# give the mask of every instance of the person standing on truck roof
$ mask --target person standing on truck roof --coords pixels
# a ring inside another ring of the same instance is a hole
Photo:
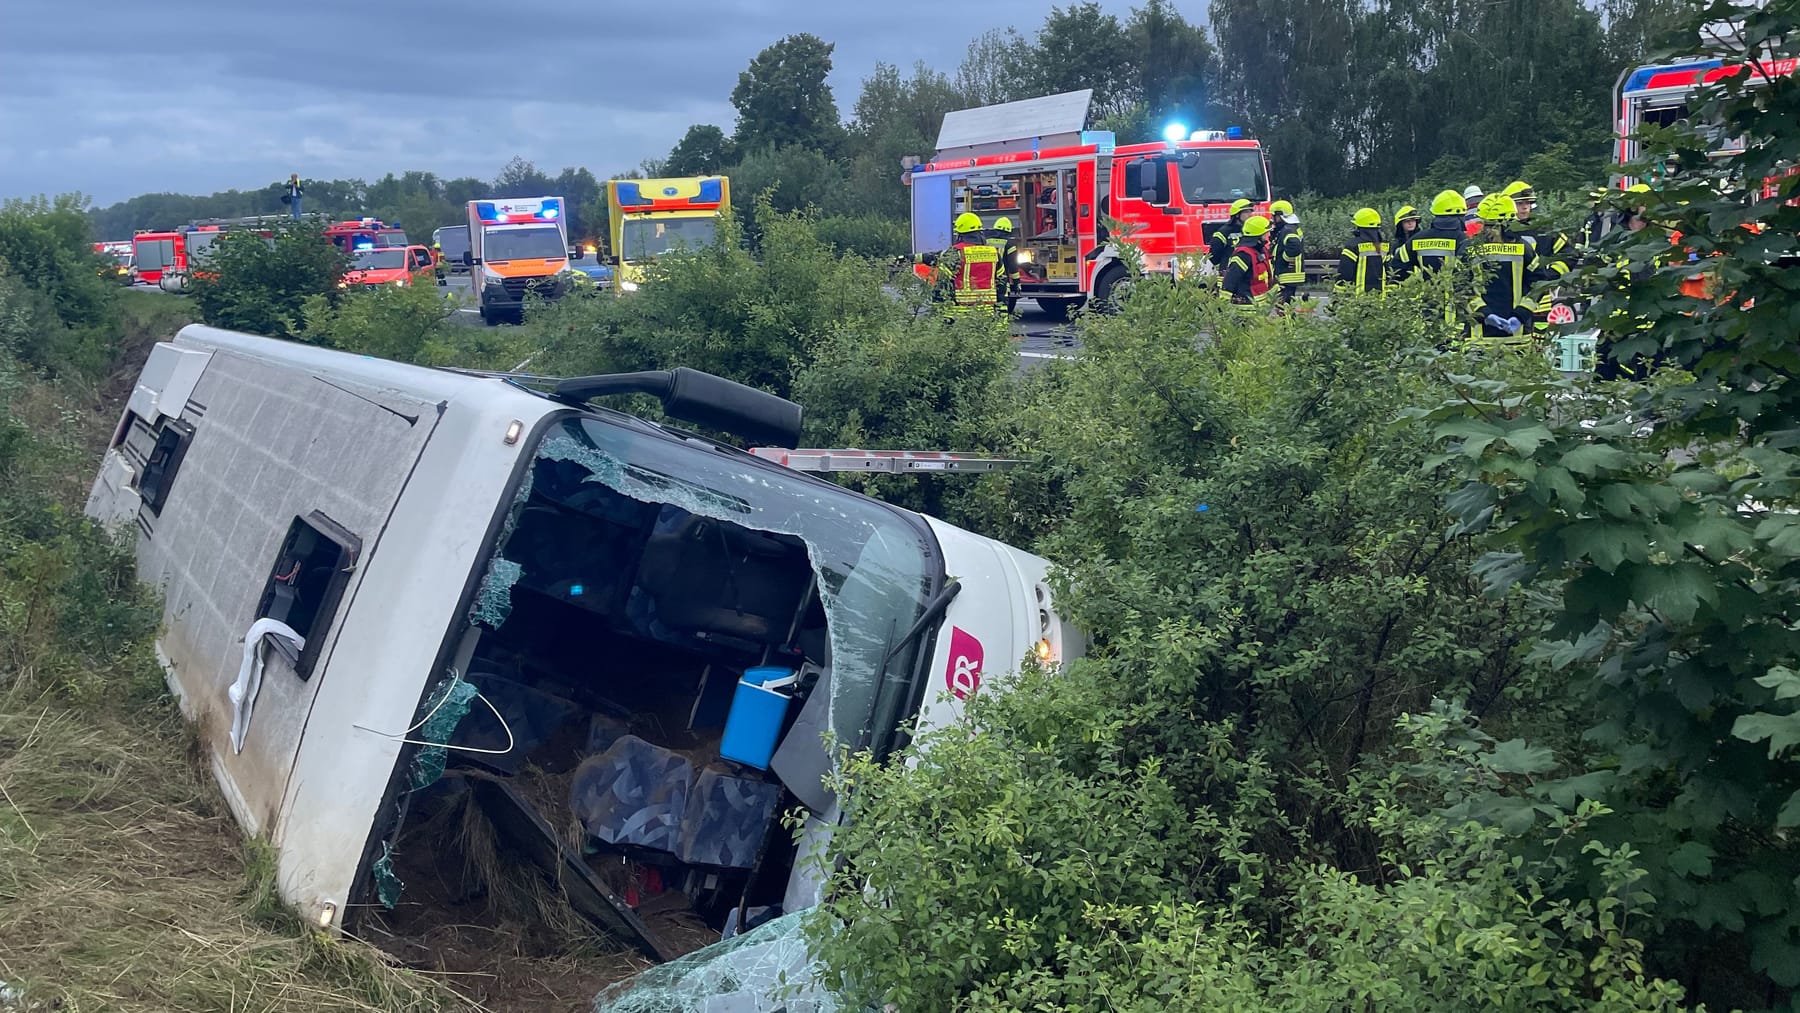
[[[294,173],[290,177],[285,186],[285,192],[282,197],[283,202],[288,205],[290,217],[294,219],[302,218],[302,200],[304,193],[298,174]]]
[[[1304,236],[1292,203],[1286,200],[1279,200],[1271,203],[1270,210],[1274,220],[1271,245],[1274,279],[1278,287],[1275,291],[1276,304],[1285,305],[1298,297],[1300,286],[1305,282],[1304,255]]]
[[[1384,289],[1388,246],[1382,231],[1380,213],[1373,208],[1363,207],[1353,214],[1353,233],[1349,243],[1339,254],[1339,280],[1355,293],[1378,292]]]
[[[1241,236],[1245,219],[1254,206],[1248,199],[1240,199],[1230,205],[1229,218],[1214,225],[1207,235],[1210,258],[1216,270],[1223,274]]]
[[[1268,248],[1268,239],[1271,227],[1268,218],[1256,214],[1243,223],[1242,232],[1227,261],[1221,288],[1234,305],[1264,305],[1268,300],[1273,281],[1273,273]]]

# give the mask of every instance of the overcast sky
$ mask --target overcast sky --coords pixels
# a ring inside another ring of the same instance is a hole
[[[1051,5],[1041,0],[904,0],[718,0],[546,2],[542,0],[312,0],[304,4],[258,0],[0,0],[0,197],[81,190],[102,206],[145,191],[205,192],[261,186],[287,176],[371,178],[408,168],[489,179],[515,153],[553,173],[566,165],[582,165],[603,176],[665,154],[692,122],[733,126],[729,91],[754,53],[787,33],[810,32],[836,44],[832,85],[841,112],[849,112],[862,79],[880,59],[906,68],[919,59],[952,72],[972,37],[993,26],[1034,30]],[[1109,0],[1103,6],[1124,14],[1126,0]]]

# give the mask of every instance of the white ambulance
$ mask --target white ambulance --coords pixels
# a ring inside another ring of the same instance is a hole
[[[507,853],[531,860],[595,924],[662,961],[817,901],[816,872],[799,859],[839,819],[826,740],[887,755],[906,742],[909,728],[953,721],[968,694],[1033,657],[1052,664],[1082,650],[1081,638],[1055,614],[1043,558],[844,489],[801,470],[957,470],[960,458],[761,450],[758,454],[590,403],[609,395],[654,394],[669,417],[785,449],[798,441],[800,406],[691,369],[559,381],[430,369],[195,325],[152,351],[93,486],[88,513],[134,534],[140,575],[167,597],[160,657],[239,822],[278,853],[280,893],[311,923],[328,928],[442,901],[405,885],[460,847],[439,816],[458,807],[487,819]],[[808,815],[799,843],[779,822],[797,808]]]

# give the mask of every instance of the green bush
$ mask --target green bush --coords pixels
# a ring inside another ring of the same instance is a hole
[[[806,408],[806,441],[814,446],[980,452],[998,449],[1018,358],[1005,322],[993,317],[968,317],[947,324],[928,306],[918,306],[919,317],[888,321],[872,331],[841,328],[816,346],[794,376],[793,397]],[[967,505],[980,487],[974,475],[842,476],[843,483],[873,496],[959,523],[980,521]]]
[[[885,274],[857,256],[840,256],[819,236],[810,212],[776,212],[765,197],[755,203],[762,241],[756,254],[745,247],[740,224],[731,216],[721,221],[717,246],[656,261],[640,290],[614,298],[603,292],[587,298],[563,299],[528,314],[528,333],[540,352],[532,368],[562,374],[583,374],[690,366],[786,396],[791,391],[793,370],[835,332],[863,332],[905,315],[906,307],[883,291]]]
[[[912,763],[880,765],[855,757],[837,784],[853,801],[833,843],[827,899],[806,924],[827,983],[853,1008],[1094,1011],[1235,1010],[1269,1013],[1372,1009],[1448,1013],[1470,1010],[1673,1011],[1683,1008],[1681,987],[1646,976],[1637,928],[1651,903],[1632,849],[1595,846],[1587,826],[1606,811],[1591,801],[1557,811],[1543,842],[1548,857],[1522,864],[1501,829],[1437,816],[1421,795],[1440,795],[1478,774],[1509,770],[1503,751],[1474,731],[1464,712],[1441,708],[1400,723],[1397,760],[1345,793],[1344,805],[1373,850],[1354,866],[1334,863],[1319,837],[1343,830],[1294,818],[1286,757],[1236,754],[1223,733],[1215,743],[1214,805],[1195,812],[1182,804],[1179,782],[1155,758],[1139,758],[1129,713],[1117,710],[1111,674],[1081,663],[1059,676],[1029,669],[1003,692],[977,694],[963,723],[928,734]],[[1591,874],[1609,887],[1598,900],[1557,900],[1574,879]],[[1271,826],[1281,827],[1288,847],[1263,848]]]
[[[853,253],[874,261],[888,261],[909,256],[911,249],[911,230],[907,221],[870,215],[835,215],[822,218],[816,224],[817,235],[840,253]]]
[[[979,704],[968,726],[946,731],[909,767],[852,766],[853,819],[832,850],[840,887],[814,930],[829,967],[854,998],[931,1009],[1158,1009],[1187,1002],[1202,1008],[1463,1010],[1491,991],[1500,1009],[1665,1006],[1681,993],[1628,969],[1640,951],[1629,930],[1586,938],[1566,920],[1604,916],[1599,898],[1544,898],[1600,868],[1515,867],[1502,829],[1471,829],[1443,814],[1441,778],[1476,777],[1480,764],[1457,752],[1394,765],[1396,751],[1422,748],[1403,718],[1457,699],[1488,728],[1535,733],[1560,728],[1569,703],[1544,664],[1527,662],[1520,648],[1537,616],[1529,596],[1487,597],[1471,569],[1480,547],[1453,527],[1438,497],[1445,482],[1426,431],[1393,423],[1405,406],[1446,388],[1425,351],[1448,338],[1427,310],[1434,293],[1415,283],[1381,298],[1342,299],[1331,318],[1243,316],[1199,283],[1149,279],[1137,285],[1116,316],[1086,318],[1080,359],[1055,364],[1019,387],[996,423],[1028,464],[990,481],[974,506],[1012,510],[1002,521],[1058,562],[1058,607],[1094,638],[1094,650],[1055,681],[1028,673],[1018,689]],[[1580,849],[1592,818],[1569,801],[1562,850]],[[1541,360],[1465,363],[1505,375],[1544,376]],[[1614,845],[1605,872],[1628,895],[1636,866]],[[1511,748],[1489,744],[1496,773],[1515,761]]]
[[[118,287],[101,276],[104,265],[89,243],[84,197],[67,195],[55,199],[9,200],[0,205],[0,284],[7,288],[0,296],[6,319],[0,319],[0,342],[10,353],[39,368],[89,377],[97,376],[110,363],[118,322]]]
[[[334,301],[348,260],[339,248],[325,241],[316,227],[298,223],[279,225],[270,239],[250,231],[229,232],[213,244],[204,265],[196,265],[191,279],[192,295],[204,321],[210,325],[274,337],[299,338],[303,331],[307,298],[321,296]]]

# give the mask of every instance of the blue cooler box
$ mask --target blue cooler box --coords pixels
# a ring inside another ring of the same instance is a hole
[[[736,686],[720,747],[720,756],[762,770],[767,770],[792,698],[780,690],[795,681],[795,669],[777,666],[761,666],[747,669]]]

